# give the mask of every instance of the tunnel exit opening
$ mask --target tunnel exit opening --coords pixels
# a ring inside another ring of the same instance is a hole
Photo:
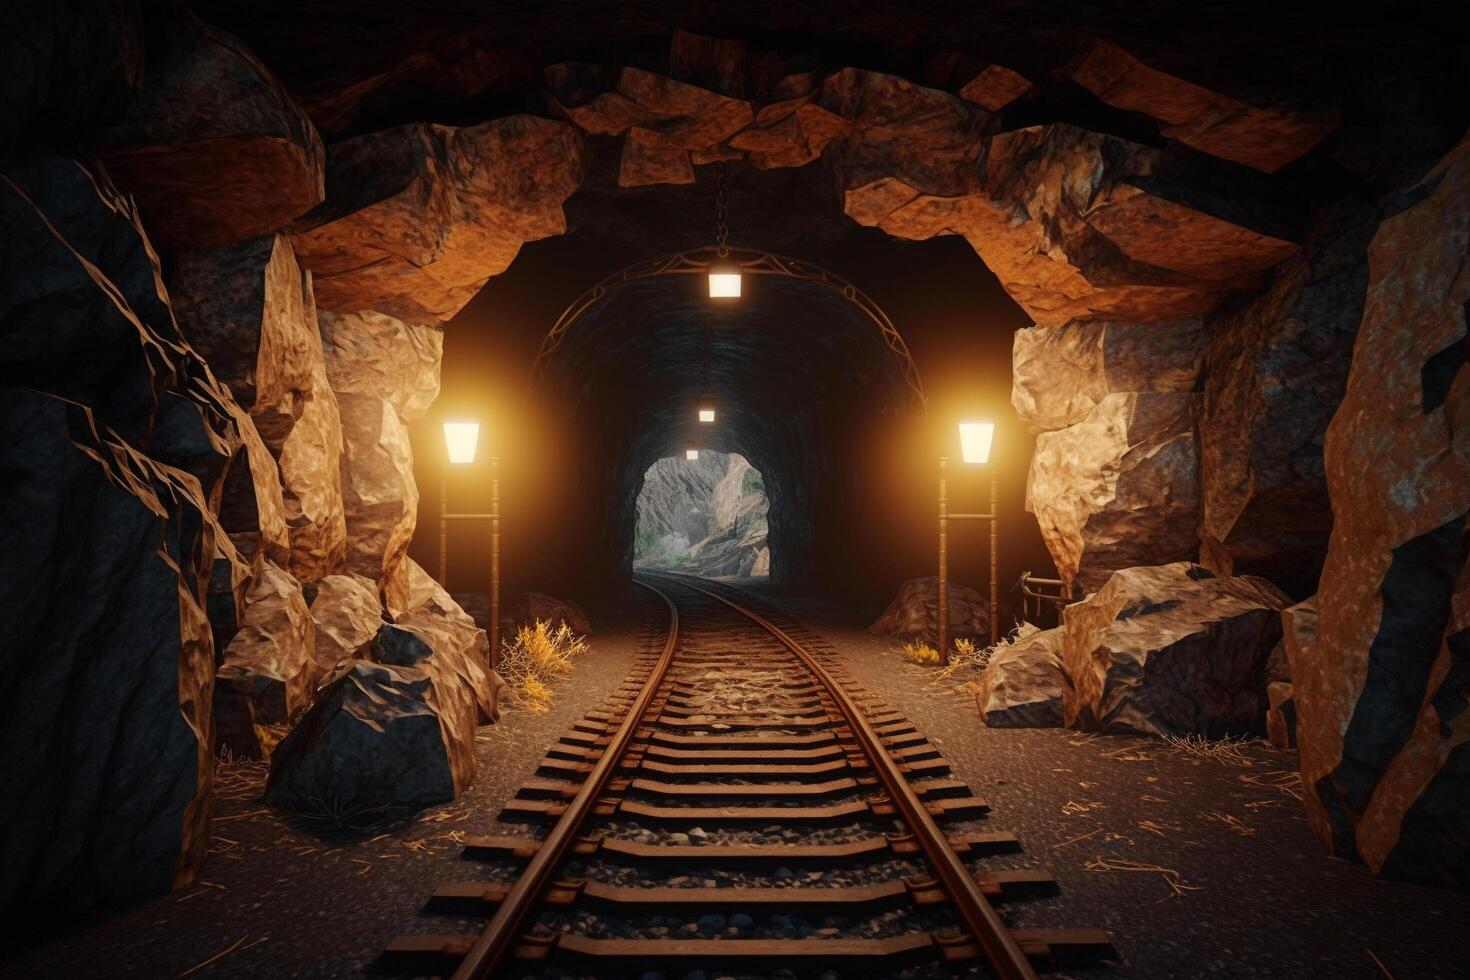
[[[740,454],[701,450],[693,460],[682,454],[657,460],[645,472],[637,498],[633,567],[639,569],[676,571],[718,578],[769,576],[771,561],[768,527],[769,505],[763,475]]]

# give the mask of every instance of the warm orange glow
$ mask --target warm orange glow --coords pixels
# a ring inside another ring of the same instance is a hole
[[[740,272],[727,268],[721,268],[711,267],[708,276],[709,297],[717,299],[723,298],[732,299],[741,297],[742,277]]]
[[[959,430],[963,462],[970,464],[983,464],[988,463],[993,440],[994,423],[989,421],[966,421],[959,423]]]
[[[474,461],[478,441],[479,423],[474,421],[447,421],[443,424],[449,461],[454,464],[468,464]]]

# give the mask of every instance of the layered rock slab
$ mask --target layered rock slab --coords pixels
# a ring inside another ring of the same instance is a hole
[[[1064,722],[1064,700],[1070,685],[1063,666],[1063,630],[1058,628],[1043,631],[1031,624],[1022,624],[1017,635],[993,647],[988,665],[975,685],[977,705],[982,720],[987,727],[1060,727]]]
[[[254,719],[263,724],[285,724],[294,721],[310,704],[320,672],[316,659],[316,636],[314,623],[299,582],[269,561],[251,585],[240,629],[223,652],[223,662],[216,674],[216,702],[238,697],[251,701]]]
[[[1470,677],[1465,668],[1470,649],[1470,585],[1465,528],[1470,509],[1470,374],[1467,363],[1466,305],[1470,297],[1470,143],[1461,143],[1420,183],[1395,199],[1396,212],[1381,223],[1369,247],[1369,285],[1345,395],[1327,430],[1324,455],[1334,525],[1317,597],[1318,637],[1291,655],[1305,800],[1312,829],[1336,854],[1361,860],[1376,873],[1467,887],[1470,883],[1470,762]]]
[[[167,17],[151,17],[143,84],[126,117],[105,132],[104,160],[117,181],[135,196],[152,237],[164,250],[219,245],[249,239],[281,227],[322,202],[325,191],[325,150],[313,124],[267,68],[240,41],[204,24],[187,11],[170,11]]]
[[[376,581],[350,572],[326,576],[316,586],[315,596],[310,600],[310,613],[315,629],[315,659],[323,674],[333,669],[343,660],[357,656],[376,634],[383,621]]]
[[[170,286],[181,328],[246,410],[276,463],[291,553],[289,571],[301,581],[315,581],[341,565],[347,548],[340,473],[343,439],[337,402],[328,380],[310,276],[299,268],[288,238],[275,234],[235,245],[186,253],[178,257]]]
[[[421,324],[448,320],[493,276],[505,270],[523,243],[566,231],[561,205],[581,181],[584,153],[582,135],[565,123],[519,114],[464,128],[418,123],[353,138],[329,146],[327,169],[328,200],[292,225],[292,241],[303,264],[313,271],[319,307],[340,313],[375,310]]]
[[[1265,670],[1272,649],[1281,636],[1280,612],[1290,601],[1266,580],[1245,576],[1221,578],[1201,566],[1182,562],[1118,570],[1097,593],[1064,608],[1063,661],[1072,684],[1065,699],[1065,717],[1069,727],[1141,734],[1200,734],[1210,737],[1256,733],[1263,727],[1267,705]]]

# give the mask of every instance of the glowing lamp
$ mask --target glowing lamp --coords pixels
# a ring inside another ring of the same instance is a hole
[[[693,446],[685,448],[685,459],[689,461],[697,461],[699,457],[699,450]]]
[[[444,426],[446,445],[449,461],[454,464],[465,464],[472,463],[475,457],[480,423],[472,421],[445,421]]]
[[[715,262],[710,265],[708,272],[708,281],[709,297],[713,299],[736,299],[741,298],[742,276],[738,267],[728,262]]]
[[[698,420],[702,423],[714,423],[716,414],[714,408],[700,408],[698,412]]]
[[[988,462],[994,434],[994,423],[986,421],[959,422],[959,430],[963,462],[970,464],[984,464]]]
[[[708,396],[701,398],[697,405],[697,418],[699,423],[704,424],[711,424],[715,422],[716,418],[716,407],[712,398]]]

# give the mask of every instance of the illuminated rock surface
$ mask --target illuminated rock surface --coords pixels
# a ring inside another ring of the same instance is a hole
[[[868,627],[870,633],[931,644],[937,643],[937,578],[931,577],[907,580],[900,585],[898,593],[880,617]],[[948,615],[951,641],[958,637],[969,637],[982,641],[988,636],[988,601],[974,589],[951,581],[948,585]]]
[[[1059,628],[1042,631],[1030,624],[1022,624],[1016,637],[995,647],[985,670],[975,683],[977,704],[982,721],[989,727],[1060,727],[1064,721],[1064,696],[1070,685],[1062,664],[1063,631]]]

